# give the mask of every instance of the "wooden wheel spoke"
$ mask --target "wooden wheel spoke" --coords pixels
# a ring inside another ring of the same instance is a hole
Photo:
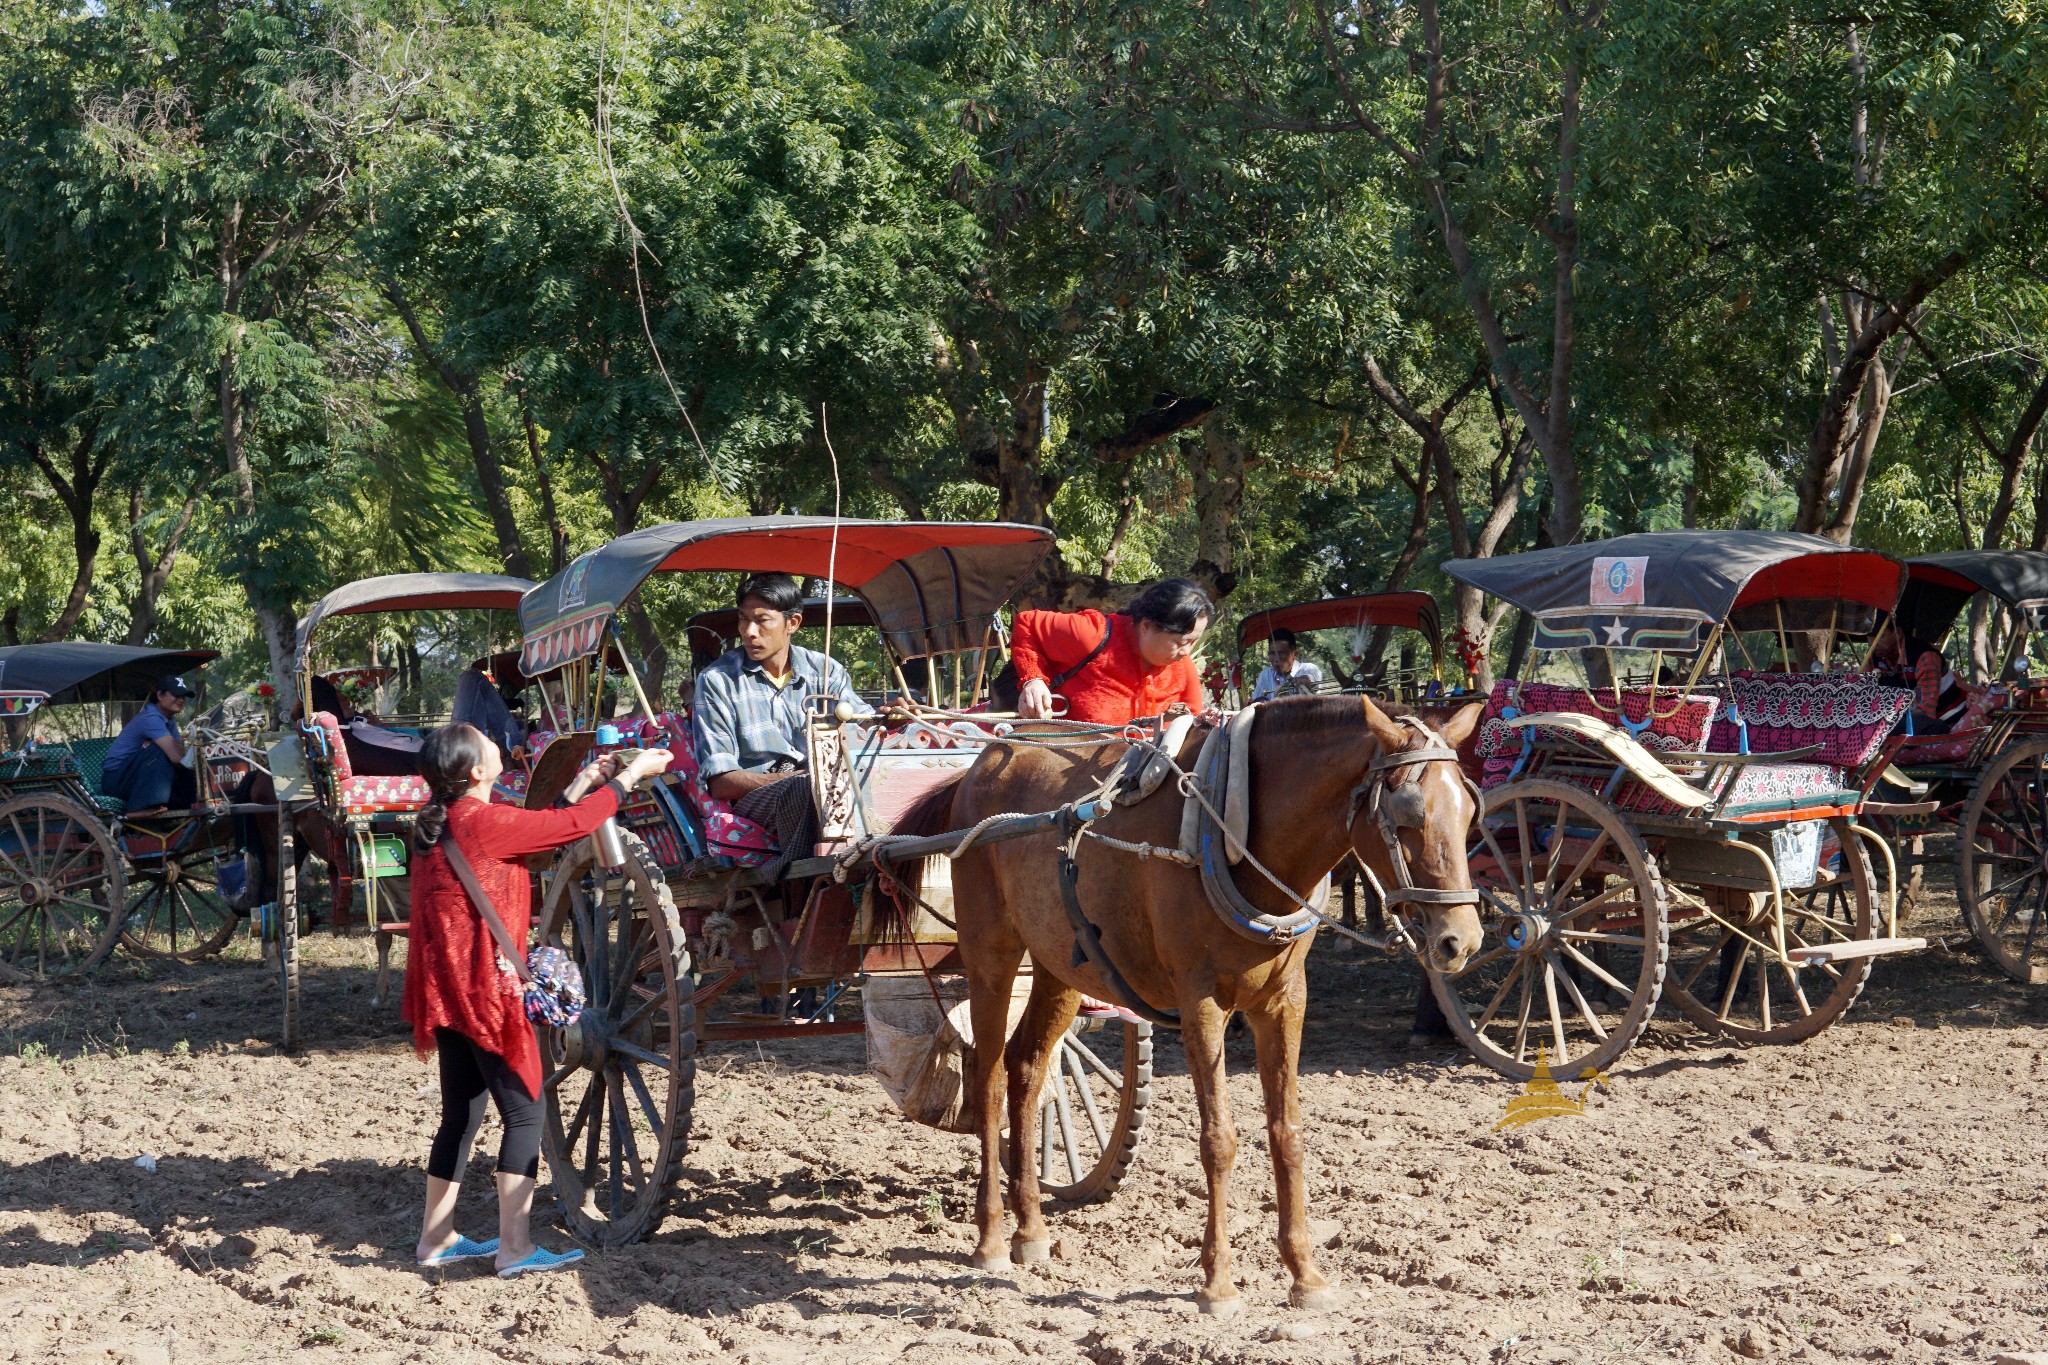
[[[1559,945],[1563,952],[1570,956],[1581,968],[1590,972],[1611,990],[1616,992],[1632,1003],[1635,997],[1635,991],[1624,984],[1594,960],[1581,952],[1568,941]]]
[[[1494,1018],[1517,980],[1521,978],[1527,965],[1527,958],[1518,955],[1513,967],[1501,983],[1481,1015],[1473,1024],[1475,1032],[1483,1031]]]
[[[1520,992],[1520,1005],[1516,1029],[1513,1038],[1514,1047],[1513,1054],[1514,1060],[1519,1063],[1526,1059],[1527,1036],[1535,994],[1533,978],[1535,974],[1533,967],[1522,973],[1522,988]]]
[[[662,1131],[664,1124],[659,1107],[655,1102],[653,1095],[638,1067],[630,1061],[622,1064],[621,1070],[631,1087],[651,1130],[657,1134]]]
[[[614,1037],[606,1043],[609,1050],[668,1071],[673,1069],[670,1060],[659,1054],[622,1039]]]
[[[1446,981],[1454,982],[1464,978],[1481,967],[1505,954],[1515,952],[1504,942],[1497,942],[1495,946],[1476,956],[1455,972],[1441,974]]]
[[[1557,920],[1576,919],[1590,912],[1612,904],[1623,897],[1632,895],[1635,890],[1633,882],[1621,880],[1584,901],[1571,905],[1558,913]]]
[[[1747,939],[1741,939],[1737,958],[1725,971],[1722,993],[1717,1012],[1720,1018],[1726,1019],[1739,988],[1742,975],[1752,951],[1752,946]]]
[[[614,1156],[613,1179],[616,1187],[619,1175],[618,1158],[623,1156],[635,1189],[646,1189],[646,1177],[638,1149],[638,1143],[626,1098],[622,1064],[618,1069],[607,1069],[607,1089],[612,1109]],[[615,1205],[624,1191],[615,1187],[614,1195]],[[654,1124],[654,1131],[659,1132],[659,1124]]]
[[[1528,801],[1516,800],[1514,807],[1518,844],[1522,858],[1521,868],[1518,874],[1518,883],[1523,889],[1525,906],[1534,905],[1539,884],[1535,875],[1534,863],[1535,849],[1528,817]]]
[[[1070,1046],[1060,1046],[1059,1051],[1060,1062],[1070,1073],[1094,1138],[1097,1152],[1106,1152],[1109,1147],[1108,1133],[1104,1125],[1083,1065]]]
[[[1501,875],[1513,884],[1505,888],[1517,896],[1524,912],[1534,908],[1528,892],[1524,887],[1520,877],[1495,839],[1492,828],[1483,820],[1479,827],[1482,840],[1494,858]]]
[[[1576,1008],[1598,1041],[1605,1042],[1608,1034],[1590,1007],[1571,972],[1560,969],[1557,974],[1561,979]]]
[[[1550,954],[1542,954],[1545,999],[1558,1061],[1562,1063],[1569,1053],[1556,983],[1558,973]]]
[[[1124,1086],[1124,1075],[1109,1067],[1092,1049],[1075,1037],[1069,1037],[1066,1045],[1084,1065],[1101,1076],[1114,1092],[1121,1093]]]

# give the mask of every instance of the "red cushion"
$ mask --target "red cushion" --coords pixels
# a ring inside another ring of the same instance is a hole
[[[325,756],[331,763],[335,777],[340,781],[353,777],[352,765],[342,736],[337,718],[330,712],[320,711],[313,714],[312,724],[320,729],[326,752]]]
[[[1757,674],[1738,672],[1728,683],[1741,719],[1747,725],[1749,753],[1779,753],[1818,744],[1812,762],[1853,769],[1869,764],[1913,701],[1912,690],[1887,685],[1872,675]],[[1740,752],[1741,728],[1726,713],[1714,726],[1711,747],[1714,752]]]
[[[339,796],[346,811],[353,814],[416,810],[431,802],[431,794],[425,780],[417,776],[394,777],[388,776],[348,777],[338,782]]]

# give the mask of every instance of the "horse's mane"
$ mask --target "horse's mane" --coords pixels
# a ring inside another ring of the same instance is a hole
[[[1331,695],[1284,698],[1263,703],[1254,735],[1288,736],[1315,733],[1325,733],[1349,720],[1362,722],[1364,711],[1358,695]]]

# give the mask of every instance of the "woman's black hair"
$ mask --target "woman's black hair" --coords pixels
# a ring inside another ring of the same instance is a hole
[[[416,763],[418,773],[425,781],[433,800],[416,815],[413,831],[414,851],[423,853],[435,846],[445,830],[449,806],[464,795],[472,784],[472,771],[483,764],[490,740],[477,728],[465,723],[451,723],[429,733],[418,752]]]
[[[803,600],[797,580],[789,574],[777,572],[763,572],[751,575],[740,584],[735,597],[735,607],[743,607],[749,598],[757,599],[764,605],[785,615],[801,609]]]
[[[1185,635],[1195,630],[1204,621],[1214,617],[1214,607],[1208,596],[1193,582],[1184,578],[1169,578],[1154,583],[1147,587],[1124,609],[1124,613],[1137,621],[1148,622],[1172,634]]]

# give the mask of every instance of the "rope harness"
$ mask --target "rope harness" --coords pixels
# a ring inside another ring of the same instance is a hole
[[[1221,808],[1233,758],[1226,729],[1213,730],[1192,773],[1154,736],[1125,728],[1116,736],[1039,744],[1061,748],[1121,741],[1149,756],[1144,761],[1121,763],[1093,790],[1053,811],[1061,840],[1056,877],[1075,944],[1072,966],[1093,966],[1120,1008],[1159,1026],[1179,1028],[1179,1014],[1150,1007],[1128,982],[1102,945],[1100,928],[1087,916],[1078,887],[1078,850],[1084,837],[1144,861],[1156,858],[1199,870],[1210,907],[1236,932],[1262,945],[1283,946],[1317,923],[1375,950],[1421,952],[1402,918],[1400,907],[1478,904],[1478,891],[1415,886],[1398,831],[1421,827],[1427,822],[1418,803],[1389,802],[1390,775],[1411,767],[1459,760],[1444,736],[1415,716],[1393,718],[1420,736],[1423,744],[1375,757],[1349,797],[1347,836],[1362,814],[1373,818],[1397,885],[1390,892],[1361,860],[1360,869],[1392,914],[1393,938],[1381,939],[1351,928],[1325,914],[1330,881],[1327,875],[1305,899],[1232,836]],[[1184,822],[1182,849],[1117,839],[1092,827],[1120,802],[1130,806],[1152,792],[1139,778],[1159,763],[1173,775],[1175,789],[1192,808],[1192,822]],[[879,880],[896,897],[913,902],[951,928],[953,923],[889,871],[891,846],[916,841],[915,836],[879,835],[862,841],[838,858],[833,877],[843,884],[862,861],[871,861]],[[1297,908],[1283,916],[1261,911],[1243,896],[1230,869],[1233,853]],[[1005,812],[984,817],[939,855],[955,860],[1007,822],[1035,817]],[[1459,770],[1459,780],[1473,798],[1475,816],[1481,805],[1478,788]],[[1037,737],[1008,735],[1001,742],[1032,744]],[[1237,741],[1249,746],[1249,725]]]

